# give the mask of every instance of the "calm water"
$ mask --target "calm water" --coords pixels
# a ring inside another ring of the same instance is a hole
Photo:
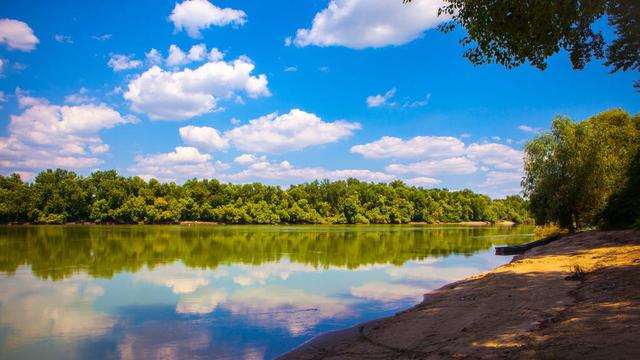
[[[58,226],[0,227],[0,359],[148,359],[224,358],[253,359],[272,358],[323,332],[347,327],[366,320],[388,315],[420,302],[424,292],[507,262],[512,258],[493,256],[493,245],[524,243],[532,239],[530,226],[513,228],[405,225],[401,226]]]

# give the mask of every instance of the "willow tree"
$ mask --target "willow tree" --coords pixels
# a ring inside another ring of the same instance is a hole
[[[610,197],[625,181],[634,154],[638,151],[640,135],[639,126],[640,118],[631,116],[623,110],[609,110],[577,124],[567,117],[558,117],[553,120],[550,132],[541,134],[526,145],[524,166],[525,177],[522,183],[525,194],[529,197],[532,214],[538,224],[554,222],[571,231],[595,224],[597,216],[605,207]]]

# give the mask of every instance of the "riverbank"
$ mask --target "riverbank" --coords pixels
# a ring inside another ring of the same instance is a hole
[[[640,271],[640,231],[597,232],[593,231],[568,236],[545,246],[535,248],[516,258],[510,263],[485,273],[451,284],[425,295],[425,302],[391,317],[375,320],[347,329],[323,335],[284,355],[281,359],[358,359],[381,358],[407,359],[424,358],[512,358],[625,359],[640,358]]]

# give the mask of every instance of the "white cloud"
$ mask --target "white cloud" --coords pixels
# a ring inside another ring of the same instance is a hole
[[[172,67],[189,64],[190,62],[203,61],[207,59],[212,62],[218,61],[223,58],[223,54],[216,48],[211,49],[211,52],[207,53],[207,49],[206,45],[201,43],[192,46],[188,52],[184,52],[181,48],[174,44],[170,45],[168,56],[166,60],[166,65]],[[155,49],[151,49],[148,53],[146,53],[148,61],[152,64],[161,64],[162,60],[161,54]]]
[[[216,165],[210,161],[214,158],[209,154],[199,152],[198,148],[192,147],[176,147],[173,152],[136,156],[135,163],[127,169],[132,174],[137,175],[145,179],[154,178],[162,182],[173,181],[183,181],[192,178],[213,178],[216,172]]]
[[[8,19],[0,19],[0,44],[5,44],[10,49],[15,49],[23,51],[30,51],[34,49],[39,42],[39,40],[34,34],[32,29],[25,23],[21,21],[12,19]]]
[[[58,34],[55,34],[54,36],[54,40],[58,41],[56,42],[64,43],[73,44],[73,38],[70,36]]]
[[[427,106],[431,97],[431,94],[429,93],[421,100],[417,100],[409,102],[408,100],[403,106],[405,108],[411,108]]]
[[[6,102],[7,100],[5,93],[2,91],[0,91],[0,103],[2,102]]]
[[[382,182],[387,182],[395,179],[395,176],[380,172],[363,169],[330,170],[320,167],[316,167],[298,168],[292,165],[287,161],[283,161],[279,163],[267,160],[263,157],[257,159],[245,155],[237,162],[243,165],[248,165],[247,168],[237,173],[224,176],[233,181],[254,181],[259,179],[266,180],[275,180],[290,183],[310,181],[320,179],[341,180],[349,178],[356,178],[363,181]]]
[[[432,187],[436,185],[441,183],[441,180],[435,179],[436,178],[422,177],[414,177],[416,178],[405,179],[404,182],[410,185],[415,186]]]
[[[64,100],[65,103],[74,104],[92,103],[96,102],[97,98],[87,95],[88,91],[87,89],[83,87],[76,93],[66,96]]]
[[[131,56],[120,54],[112,54],[107,64],[115,71],[121,71],[125,70],[134,69],[142,66],[142,61],[133,59]]]
[[[201,43],[202,44],[193,45],[190,49],[187,55],[188,58],[193,61],[203,61],[208,54],[207,55],[207,50],[206,45]]]
[[[246,165],[254,163],[258,161],[259,160],[264,161],[266,160],[266,156],[258,157],[252,154],[244,154],[237,156],[234,160],[235,163],[242,165]]]
[[[245,11],[228,8],[220,8],[205,0],[191,0],[176,4],[169,18],[173,23],[176,30],[179,31],[186,30],[189,36],[196,38],[202,37],[200,31],[213,26],[242,25],[247,21]]]
[[[524,153],[506,145],[495,143],[487,143],[483,144],[473,143],[466,149],[466,155],[471,159],[476,161],[481,164],[491,166],[500,169],[522,169]]]
[[[523,172],[510,172],[488,171],[485,182],[482,184],[485,186],[492,186],[503,185],[509,183],[515,183],[519,184],[523,177]]]
[[[244,90],[249,97],[269,96],[268,81],[266,75],[251,76],[255,66],[247,58],[240,58],[231,62],[218,61],[206,63],[193,70],[186,68],[181,71],[166,71],[157,66],[152,67],[128,83],[128,91],[124,94],[124,98],[130,101],[132,110],[142,113],[146,113],[152,120],[184,120],[213,111],[219,110],[217,103],[220,98],[231,98],[239,91]]]
[[[152,48],[150,51],[145,53],[146,61],[152,65],[158,65],[162,64],[163,60],[161,53],[156,49]]]
[[[452,137],[426,136],[419,136],[406,140],[395,137],[391,137],[385,136],[378,140],[370,143],[353,146],[350,153],[356,153],[368,158],[436,158],[456,156],[464,154],[465,148],[463,142],[456,138]]]
[[[298,29],[295,38],[289,42],[301,47],[310,45],[325,46],[344,46],[357,49],[372,47],[376,48],[392,45],[401,45],[420,37],[427,30],[436,27],[438,23],[446,19],[438,18],[437,13],[439,7],[444,3],[440,0],[415,0],[408,4],[397,1],[381,0],[332,0],[327,8],[316,14],[310,29]]]
[[[223,59],[224,57],[224,53],[220,51],[220,50],[216,48],[213,48],[209,50],[208,60],[211,62],[219,61]]]
[[[477,171],[476,163],[465,157],[455,157],[441,160],[428,160],[416,162],[408,164],[391,164],[386,167],[386,171],[393,173],[397,173],[401,174],[412,173],[430,176],[435,175],[456,174],[461,175],[473,173]]]
[[[19,107],[24,108],[33,106],[38,105],[44,105],[48,104],[48,100],[44,98],[41,98],[29,96],[29,93],[17,87],[15,91],[17,98]]]
[[[169,54],[166,60],[166,64],[169,66],[174,66],[183,65],[189,63],[190,59],[187,58],[187,54],[180,49],[179,47],[174,44],[171,44],[169,50]]]
[[[190,125],[190,126],[181,127],[179,130],[180,136],[185,143],[193,146],[199,149],[207,151],[225,150],[229,148],[229,141],[221,136],[217,129],[209,127],[199,127]]]
[[[367,97],[366,100],[367,106],[371,108],[375,107],[379,107],[385,105],[394,106],[397,104],[394,102],[389,103],[388,101],[395,96],[396,88],[394,87],[388,91],[384,94],[379,94]]]
[[[325,122],[314,114],[297,109],[293,109],[289,113],[281,115],[274,113],[249,121],[249,124],[237,127],[225,133],[226,137],[239,149],[252,152],[275,153],[298,150],[311,146],[335,142],[352,135],[353,131],[361,128],[360,124],[340,120],[333,122]]]
[[[92,35],[91,38],[98,41],[105,41],[111,39],[112,35],[113,34],[104,34],[100,35]]]
[[[43,104],[33,102],[21,115],[12,116],[8,128],[10,134],[6,137],[0,137],[0,168],[13,171],[40,170],[45,167],[78,168],[89,168],[99,165],[103,161],[95,155],[105,153],[108,149],[108,145],[103,143],[99,136],[100,130],[109,129],[122,124],[136,122],[136,118],[123,116],[113,109],[103,104],[97,105],[60,106]],[[19,101],[25,106],[25,97],[18,94]]]
[[[298,71],[297,67],[293,66],[287,66],[289,67],[285,67],[284,71],[287,72],[296,72]]]
[[[477,186],[481,191],[487,193],[493,197],[503,197],[505,196],[519,193],[521,189],[520,183],[524,175],[521,171],[487,171],[485,180]]]
[[[524,124],[518,126],[518,129],[525,132],[533,133],[537,133],[541,131],[541,129],[539,128],[532,127],[528,125],[524,125]]]
[[[1,58],[0,59],[0,77],[4,76],[3,75],[4,68],[5,64],[5,60]]]

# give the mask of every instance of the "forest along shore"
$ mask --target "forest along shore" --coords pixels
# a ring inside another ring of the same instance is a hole
[[[475,358],[501,358],[640,359],[640,282],[640,231],[619,231],[605,232],[593,231],[571,235],[544,246],[532,249],[505,265],[488,272],[451,284],[427,294],[423,303],[391,317],[375,320],[347,329],[322,335],[281,357],[285,359],[453,358],[471,356]]]

